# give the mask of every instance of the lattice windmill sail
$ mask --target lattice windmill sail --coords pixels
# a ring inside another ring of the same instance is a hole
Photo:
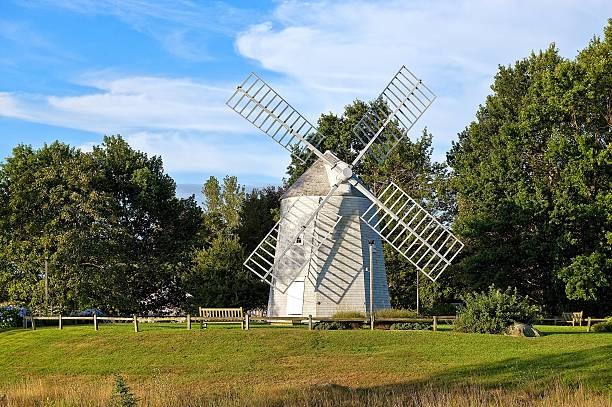
[[[330,315],[339,310],[364,310],[370,295],[365,279],[367,273],[374,273],[376,306],[389,307],[389,300],[381,245],[384,240],[413,264],[416,269],[435,281],[463,248],[463,244],[452,233],[392,181],[377,197],[364,185],[353,171],[367,155],[382,163],[435,99],[434,93],[403,65],[353,130],[359,152],[350,164],[339,159],[330,151],[322,152],[319,148],[326,137],[256,74],[249,75],[228,100],[227,105],[254,125],[304,163],[314,154],[318,158],[281,199],[281,218],[245,262],[246,267],[270,285],[269,315]],[[366,271],[364,266],[369,262],[366,248],[368,240],[374,240],[378,248],[374,270]]]

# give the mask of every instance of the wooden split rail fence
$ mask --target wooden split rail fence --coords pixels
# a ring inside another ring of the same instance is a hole
[[[370,318],[338,318],[314,317],[310,315],[306,317],[300,316],[275,317],[261,316],[251,316],[245,313],[241,316],[228,314],[224,316],[218,314],[200,311],[200,316],[167,316],[161,317],[139,316],[133,315],[129,317],[85,316],[29,316],[25,318],[24,328],[36,329],[36,321],[57,321],[58,328],[63,329],[65,321],[92,321],[95,330],[99,330],[100,322],[123,323],[132,323],[135,332],[139,332],[139,323],[185,323],[187,329],[191,331],[193,323],[200,323],[201,329],[209,323],[240,324],[243,330],[249,330],[251,322],[268,323],[289,323],[295,325],[307,324],[309,330],[314,329],[314,324],[318,322],[328,322],[359,323],[372,325]],[[456,316],[434,316],[421,318],[385,318],[375,319],[375,323],[380,324],[405,323],[431,323],[434,331],[437,331],[438,323],[451,323],[455,320]],[[588,317],[586,331],[591,333],[591,327],[593,323],[606,321],[606,319]]]
[[[270,323],[289,323],[295,325],[307,324],[310,331],[316,322],[337,322],[371,324],[370,318],[334,318],[306,316],[271,317],[265,316],[251,316],[247,313],[240,316],[233,314],[223,316],[209,312],[209,308],[204,312],[200,311],[200,316],[187,315],[183,316],[173,316],[155,317],[134,315],[130,317],[86,316],[29,316],[25,318],[25,328],[36,329],[36,321],[57,321],[58,328],[63,329],[65,321],[92,321],[94,329],[99,330],[100,322],[123,323],[132,323],[135,332],[139,332],[139,323],[185,323],[187,329],[191,331],[193,323],[200,323],[201,329],[209,323],[240,324],[243,330],[249,330],[251,322]],[[433,331],[437,331],[438,323],[453,323],[455,316],[434,316],[425,318],[387,318],[375,319],[375,323],[433,323]]]

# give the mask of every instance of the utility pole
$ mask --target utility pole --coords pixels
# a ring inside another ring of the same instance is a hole
[[[44,279],[45,283],[45,310],[48,316],[49,312],[49,307],[48,309],[49,301],[49,291],[48,270],[48,257],[49,256],[45,255],[45,275]]]
[[[419,278],[420,274],[419,270],[416,270],[416,311],[417,315],[420,315],[420,306],[419,287]]]
[[[370,293],[369,297],[370,302],[369,306],[370,316],[371,329],[374,330],[374,323],[373,302],[373,298],[374,294],[373,289],[373,257],[374,249],[373,251],[374,244],[374,240],[369,240],[369,293]]]

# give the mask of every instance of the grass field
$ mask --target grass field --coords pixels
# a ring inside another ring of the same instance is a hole
[[[258,327],[243,332],[238,327],[214,326],[208,329],[187,331],[183,325],[141,324],[141,332],[133,333],[131,325],[102,325],[97,333],[91,326],[66,326],[62,331],[49,327],[34,331],[14,330],[0,332],[0,405],[105,405],[112,390],[114,374],[122,374],[143,405],[271,405],[275,404],[320,405],[358,405],[365,403],[376,405],[546,405],[598,406],[612,405],[612,334],[584,333],[585,327],[538,327],[547,334],[539,338],[518,338],[493,335],[463,334],[446,331],[310,331],[300,328]]]

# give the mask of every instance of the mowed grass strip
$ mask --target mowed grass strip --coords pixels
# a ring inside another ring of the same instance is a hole
[[[141,324],[142,332],[134,333],[130,324],[102,324],[98,333],[90,326],[66,325],[63,331],[48,326],[37,330],[13,330],[0,332],[0,389],[6,389],[27,379],[62,382],[106,382],[114,374],[122,374],[131,381],[142,384],[157,380],[169,380],[180,386],[196,385],[201,389],[209,388],[213,391],[300,388],[330,384],[363,389],[393,385],[418,385],[472,386],[512,389],[522,386],[545,387],[556,382],[572,385],[579,383],[587,389],[612,393],[612,334],[584,333],[585,327],[539,327],[547,333],[541,338],[516,338],[497,335],[465,334],[443,331],[310,331],[303,329],[254,326],[249,332],[235,327],[212,326],[205,330],[195,329],[187,331],[183,325],[163,324]]]

